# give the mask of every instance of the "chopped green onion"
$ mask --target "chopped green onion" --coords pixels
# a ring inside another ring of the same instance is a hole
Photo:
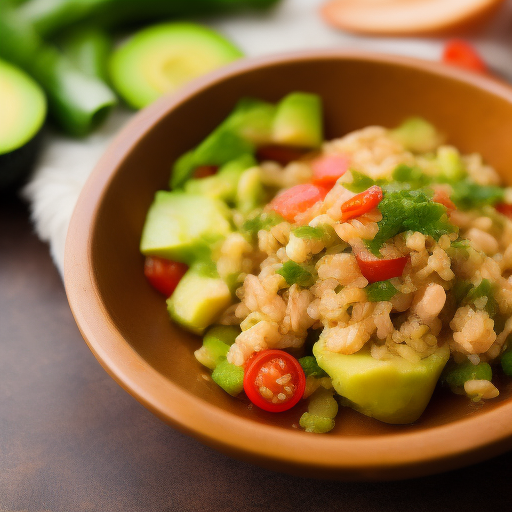
[[[389,301],[398,291],[389,280],[381,281],[370,284],[365,289],[367,296],[368,301],[373,302],[385,301]]]
[[[276,271],[276,273],[283,276],[289,285],[297,284],[302,287],[307,288],[313,285],[315,281],[315,278],[312,273],[302,266],[290,260],[284,263],[282,267]]]

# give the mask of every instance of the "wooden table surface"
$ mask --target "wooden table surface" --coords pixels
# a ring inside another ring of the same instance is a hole
[[[13,197],[0,195],[0,512],[163,511],[170,512],[237,511],[324,512],[328,510],[349,512],[396,511],[434,512],[447,511],[511,511],[512,452],[483,463],[453,472],[414,480],[386,483],[348,483],[299,478],[261,469],[227,457],[170,428],[154,416],[117,385],[99,365],[82,339],[71,314],[60,277],[52,263],[46,246],[33,234],[25,204]]]

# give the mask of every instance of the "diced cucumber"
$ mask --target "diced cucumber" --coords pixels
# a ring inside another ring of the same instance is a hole
[[[241,333],[241,329],[237,326],[229,325],[215,325],[208,330],[204,337],[204,342],[221,342],[225,344],[229,347],[234,343],[237,337]]]
[[[233,396],[238,395],[243,389],[244,371],[243,367],[234,365],[226,360],[222,360],[213,371],[212,376],[213,381],[221,387],[228,393]]]
[[[245,154],[236,159],[229,162],[221,167],[215,175],[199,179],[191,179],[186,182],[184,188],[186,193],[196,194],[224,200],[229,203],[233,203],[236,197],[238,184],[243,171],[258,164],[251,154]]]
[[[323,140],[322,104],[319,95],[297,92],[288,95],[278,104],[273,125],[273,143],[285,145],[312,148],[320,146]]]
[[[436,159],[443,177],[451,181],[457,181],[463,179],[467,174],[459,151],[455,148],[450,146],[440,146],[437,151],[437,157]]]
[[[505,374],[509,376],[512,376],[512,351],[511,349],[507,349],[501,356],[500,361],[502,369]]]
[[[228,286],[221,278],[206,275],[193,266],[187,272],[181,280],[172,295],[167,301],[168,311],[172,319],[182,326],[195,333],[202,334],[209,325],[213,324],[221,312],[231,304],[232,296]]]
[[[308,411],[302,415],[299,422],[300,426],[308,432],[319,433],[326,433],[333,429],[335,424],[334,419],[338,412],[338,404],[333,395],[333,390],[320,387],[310,398],[308,406]]]
[[[252,168],[245,170],[240,177],[237,188],[236,199],[236,206],[242,213],[247,214],[263,204],[265,199],[265,192],[262,184],[258,167],[252,167]]]
[[[195,259],[202,257],[209,252],[211,244],[227,235],[232,230],[228,220],[229,210],[223,202],[207,197],[176,192],[158,191],[148,212],[142,234],[140,250],[145,255],[159,256],[176,261],[192,264]]]

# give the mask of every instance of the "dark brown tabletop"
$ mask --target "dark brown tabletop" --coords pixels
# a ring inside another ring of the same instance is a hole
[[[49,256],[48,248],[33,235],[26,206],[14,197],[0,195],[0,512],[68,512],[91,511],[108,512],[155,511],[178,512],[215,511],[344,512],[403,511],[428,512],[451,511],[511,511],[512,452],[480,464],[453,472],[414,480],[386,483],[350,483],[298,478],[262,469],[227,457],[172,429],[155,417],[122,389],[105,373],[82,339],[71,314],[60,277]]]

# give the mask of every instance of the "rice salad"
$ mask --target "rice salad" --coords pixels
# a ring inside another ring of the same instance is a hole
[[[171,180],[172,191],[159,191],[148,213],[140,248],[146,257],[145,272],[151,283],[168,297],[167,305],[171,318],[187,329],[204,336],[202,346],[195,351],[197,360],[212,371],[211,379],[233,396],[245,394],[254,405],[271,412],[281,412],[302,403],[299,425],[306,431],[321,433],[332,430],[339,406],[348,406],[384,422],[402,424],[417,421],[427,405],[437,384],[445,386],[473,401],[494,399],[500,395],[492,374],[512,375],[512,318],[512,189],[502,186],[500,175],[477,154],[460,154],[426,119],[410,118],[394,129],[371,125],[330,141],[323,141],[321,99],[307,93],[292,93],[276,104],[243,99],[232,113],[208,138],[176,162]]]

